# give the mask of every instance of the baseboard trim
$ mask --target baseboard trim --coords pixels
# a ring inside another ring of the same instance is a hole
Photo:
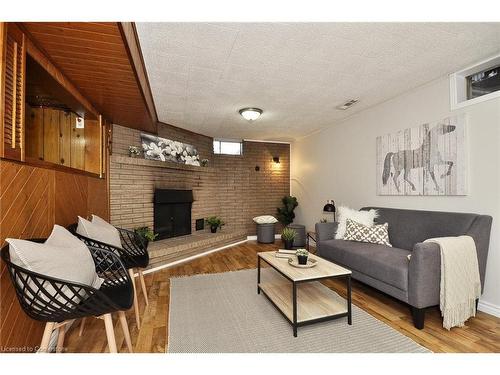
[[[247,236],[247,241],[256,241],[257,239],[257,235],[250,235],[252,236]],[[281,235],[279,234],[275,234],[275,239],[281,239]]]
[[[500,317],[500,306],[498,306],[488,302],[480,300],[478,306],[478,310],[491,315],[498,317]]]
[[[240,241],[232,243],[213,249],[211,249],[201,253],[193,255],[189,257],[172,262],[156,267],[150,269],[143,272],[143,274],[147,274],[151,273],[180,264],[207,255],[211,253],[217,252],[227,248],[232,247],[244,243],[248,241],[248,238]],[[136,273],[135,276],[139,276]]]

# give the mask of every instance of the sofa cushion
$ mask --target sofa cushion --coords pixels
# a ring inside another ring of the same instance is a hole
[[[337,230],[335,236],[336,239],[343,239],[346,229],[346,220],[349,219],[366,226],[373,226],[374,222],[378,215],[376,210],[362,211],[355,210],[345,206],[340,206],[337,211],[338,215],[337,214],[338,225]]]
[[[346,219],[346,231],[344,235],[344,240],[384,245],[392,247],[389,241],[388,232],[388,224],[386,223],[382,225],[366,226],[358,223],[350,219]]]
[[[389,238],[392,245],[396,247],[405,249],[412,250],[416,243],[422,242],[429,238],[455,236],[467,234],[471,228],[478,215],[474,214],[430,211],[411,210],[387,208],[375,207],[363,207],[361,211],[370,211],[376,208],[378,215],[374,222],[378,224],[389,223]]]
[[[381,245],[366,243],[338,240],[334,240],[321,241],[321,246],[320,255],[325,258],[384,282],[405,291],[408,289],[408,256],[410,251],[403,249]]]

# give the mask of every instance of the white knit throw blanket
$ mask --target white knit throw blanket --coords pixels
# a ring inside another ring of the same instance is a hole
[[[460,236],[456,237],[445,237],[429,239],[424,242],[436,242],[440,247],[441,261],[440,302],[440,307],[443,318],[443,327],[449,330],[454,326],[462,327],[467,319],[476,315],[476,306],[475,301],[480,297],[481,291],[481,284],[475,243],[472,237],[468,236]]]

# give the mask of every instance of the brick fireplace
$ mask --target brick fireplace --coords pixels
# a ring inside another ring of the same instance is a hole
[[[213,138],[197,134],[167,125],[159,125],[158,136],[176,140],[194,145],[200,153],[200,159],[209,158],[209,167],[198,167],[181,164],[132,158],[128,157],[128,149],[130,145],[140,146],[140,131],[115,125],[113,131],[113,154],[110,160],[110,197],[111,219],[113,224],[127,228],[142,226],[154,227],[154,189],[191,190],[193,195],[191,215],[191,232],[196,233],[196,220],[216,215],[221,217],[226,223],[224,230],[239,229],[252,236],[256,231],[252,218],[258,215],[274,215],[282,197],[290,192],[290,148],[288,144],[252,142],[243,142],[243,156],[221,155],[214,155],[212,150]],[[272,159],[278,155],[281,162],[277,166]]]

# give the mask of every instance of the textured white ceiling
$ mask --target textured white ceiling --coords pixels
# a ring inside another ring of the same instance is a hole
[[[455,71],[500,51],[500,23],[137,23],[137,29],[159,119],[164,122],[200,133],[216,137],[270,140],[292,140],[332,124],[363,109],[386,100],[413,88]],[[256,121],[250,124],[238,114],[238,109],[249,106],[262,108],[265,113]],[[359,103],[345,111],[336,110],[336,106],[352,98],[360,99]]]

